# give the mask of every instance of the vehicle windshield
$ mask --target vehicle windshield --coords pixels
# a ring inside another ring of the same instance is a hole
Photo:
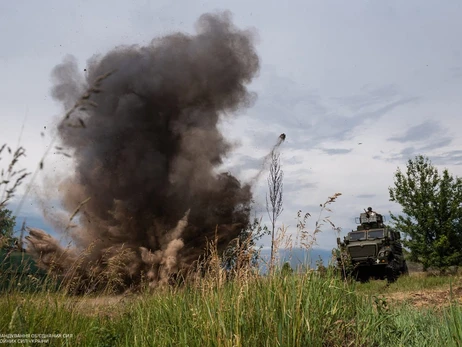
[[[382,229],[380,230],[376,230],[368,231],[368,239],[372,239],[383,238],[384,236],[384,230]]]
[[[366,237],[365,232],[353,232],[349,234],[349,240],[351,241],[355,241],[363,239]]]

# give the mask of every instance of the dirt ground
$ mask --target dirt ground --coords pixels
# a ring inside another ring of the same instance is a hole
[[[390,302],[400,303],[401,302],[406,302],[418,308],[422,307],[440,307],[447,306],[452,302],[462,303],[462,283],[460,282],[450,287],[449,285],[445,285],[438,288],[415,290],[407,290],[389,293],[385,295]],[[417,277],[423,274],[418,273],[411,273],[411,276],[415,276]]]

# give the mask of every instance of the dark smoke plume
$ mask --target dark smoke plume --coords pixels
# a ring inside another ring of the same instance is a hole
[[[251,106],[256,97],[244,87],[255,77],[259,69],[259,59],[255,51],[252,32],[239,30],[232,24],[229,13],[201,15],[197,23],[197,36],[178,33],[155,39],[147,46],[120,46],[103,56],[96,56],[89,60],[85,77],[81,76],[74,60],[68,59],[53,70],[54,86],[52,94],[68,111],[99,76],[115,71],[101,83],[101,91],[95,90],[90,99],[94,106],[72,115],[82,127],[70,127],[67,121],[59,125],[58,132],[63,146],[72,151],[76,169],[74,174],[60,184],[62,203],[69,215],[78,208],[79,224],[70,231],[76,247],[67,251],[41,230],[32,229],[28,238],[30,251],[40,258],[42,267],[51,267],[69,276],[70,271],[84,281],[94,277],[100,279],[115,268],[123,288],[138,284],[143,273],[153,286],[166,281],[170,275],[186,269],[203,254],[207,239],[213,240],[217,230],[219,252],[248,225],[252,193],[250,184],[242,184],[229,173],[215,173],[223,159],[232,148],[217,128],[220,117]],[[64,226],[62,218],[51,217],[55,225]],[[78,260],[82,265],[76,270],[74,265]]]

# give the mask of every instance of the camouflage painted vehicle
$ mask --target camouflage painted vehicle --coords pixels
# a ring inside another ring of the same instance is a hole
[[[385,225],[384,220],[382,215],[375,212],[369,206],[368,210],[360,214],[357,230],[349,232],[342,242],[337,237],[337,243],[339,247],[337,251],[337,265],[343,269],[349,269],[347,274],[362,282],[368,281],[371,277],[377,279],[387,279],[389,283],[393,282],[401,275],[408,274],[408,268],[403,255],[403,250],[400,233]]]

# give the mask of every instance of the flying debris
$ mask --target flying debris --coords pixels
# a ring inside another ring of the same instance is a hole
[[[251,184],[255,184],[258,179],[260,178],[262,174],[266,169],[271,160],[273,155],[279,148],[284,141],[286,137],[285,133],[282,133],[278,138],[276,143],[271,150],[263,159],[260,170],[258,172],[251,180]]]

